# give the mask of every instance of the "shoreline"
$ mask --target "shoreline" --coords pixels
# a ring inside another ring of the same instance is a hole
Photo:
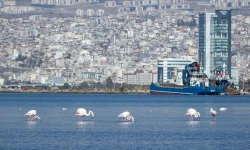
[[[35,93],[40,94],[143,94],[145,95],[150,94],[149,90],[145,91],[126,91],[122,92],[118,91],[89,91],[75,90],[69,91],[71,90],[40,90],[42,91],[34,90],[0,90],[0,94],[3,93],[16,93],[33,94]]]
[[[139,90],[127,91],[109,90],[60,90],[56,89],[52,90],[33,90],[35,89],[29,90],[22,90],[4,89],[0,89],[0,94],[12,94],[10,93],[17,94],[105,94],[121,94],[126,95],[130,94],[139,95],[150,95],[150,90]],[[243,95],[250,95],[250,93],[248,92],[243,93],[245,94],[241,94],[238,96]],[[232,96],[231,94],[227,94],[224,96]]]

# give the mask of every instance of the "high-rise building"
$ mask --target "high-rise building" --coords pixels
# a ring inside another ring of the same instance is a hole
[[[216,10],[215,13],[207,13],[207,12],[199,14],[199,63],[201,64],[202,68],[208,77],[210,77],[213,75],[218,76],[223,74],[223,71],[225,71],[225,74],[231,76],[231,11],[229,10]]]

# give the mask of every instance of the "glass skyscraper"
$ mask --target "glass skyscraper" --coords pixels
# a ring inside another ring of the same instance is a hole
[[[225,74],[227,74],[231,77],[231,11],[229,10],[216,10],[215,13],[203,13],[199,14],[199,61],[205,73],[210,77],[214,75],[218,76],[223,74],[223,67],[225,71]]]

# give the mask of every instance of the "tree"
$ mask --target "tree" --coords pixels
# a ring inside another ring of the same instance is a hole
[[[122,85],[119,89],[122,94],[125,90],[125,87],[123,86]]]
[[[89,87],[88,83],[86,82],[82,82],[79,87],[79,88],[84,89],[88,89]]]
[[[62,86],[62,89],[69,89],[70,87],[71,86],[67,83],[63,83],[65,84]]]
[[[106,84],[107,88],[111,89],[112,87],[113,89],[113,82],[111,78],[109,76],[106,81]]]
[[[114,87],[115,89],[119,89],[121,86],[121,84],[119,83],[114,83]]]
[[[96,85],[97,90],[98,89],[102,89],[102,85],[101,82],[97,82]]]
[[[91,81],[87,84],[89,84],[90,89],[94,89],[95,87],[95,82]]]

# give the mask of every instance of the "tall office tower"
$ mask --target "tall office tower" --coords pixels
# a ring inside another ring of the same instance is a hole
[[[203,13],[199,14],[199,61],[204,71],[207,75],[209,77],[216,75],[216,76],[224,74],[231,76],[231,11],[229,10],[215,10],[215,13]]]

